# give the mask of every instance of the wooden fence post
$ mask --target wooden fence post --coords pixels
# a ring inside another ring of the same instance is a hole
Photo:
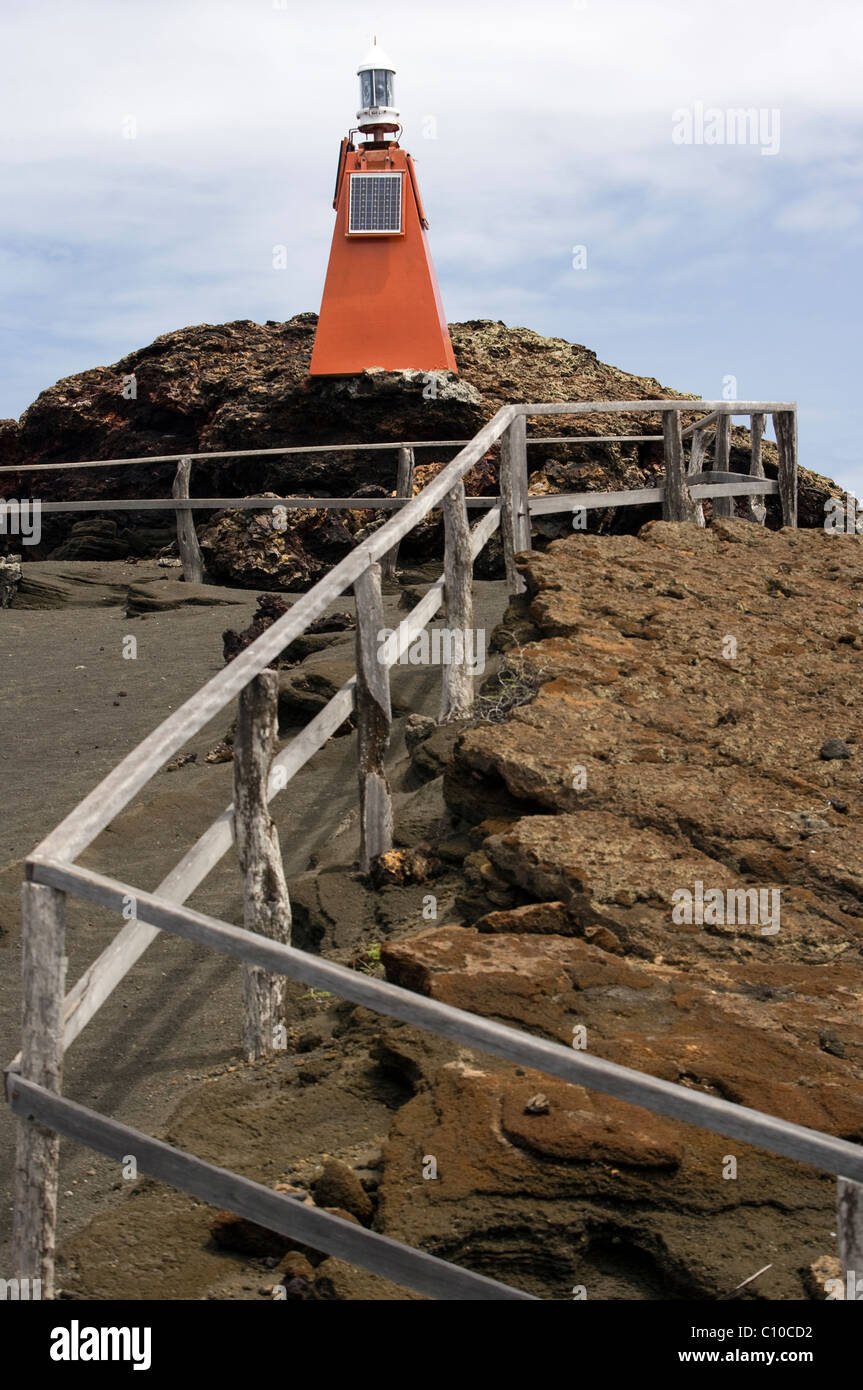
[[[730,472],[731,415],[724,412],[718,416],[716,423],[714,453],[714,471]],[[734,498],[729,496],[711,497],[713,518],[733,517],[735,513]]]
[[[467,512],[464,482],[460,481],[443,500],[445,532],[445,577],[446,623],[449,634],[448,654],[451,660],[444,662],[442,669],[441,721],[461,718],[469,714],[473,706],[473,681],[469,659],[474,650],[468,646],[474,635],[472,582],[473,572],[470,529]]]
[[[381,566],[372,562],[354,583],[356,606],[356,709],[358,733],[358,764],[360,807],[360,865],[362,873],[368,872],[372,860],[392,848],[393,818],[391,798],[385,767],[385,756],[389,746],[392,720],[388,666],[379,658],[384,626],[381,592]]]
[[[415,457],[414,450],[407,447],[399,447],[396,490],[396,496],[408,498],[412,497],[415,465]],[[393,581],[396,577],[396,571],[399,548],[399,542],[383,557],[382,564],[383,579]]]
[[[265,669],[240,692],[234,749],[234,826],[237,853],[243,875],[244,928],[289,946],[291,937],[291,911],[277,830],[268,810],[267,787],[277,728],[278,672]],[[244,1020],[243,1025],[243,1053],[247,1063],[270,1054],[275,1047],[275,1028],[283,1022],[286,997],[286,977],[267,973],[258,967],[243,965]]]
[[[675,522],[697,522],[696,503],[691,495],[685,479],[681,420],[679,411],[669,410],[663,412],[662,420],[665,462],[665,475],[662,506],[663,520]]]
[[[26,881],[22,888],[22,949],[23,1029],[20,1076],[58,1093],[61,1087],[63,1062],[63,1006],[65,990],[65,893]],[[18,1122],[14,1183],[13,1252],[14,1278],[31,1280],[41,1280],[40,1297],[53,1299],[59,1144],[58,1135],[23,1117]]]
[[[846,1282],[845,1297],[857,1298],[856,1288],[863,1289],[863,1185],[840,1177],[837,1181],[837,1232],[840,1264],[843,1278]]]
[[[531,549],[531,532],[529,512],[526,437],[526,416],[520,413],[502,435],[500,462],[501,529],[505,563],[507,587],[510,594],[524,592],[525,584],[515,564],[515,554]]]
[[[772,416],[779,454],[778,477],[782,515],[783,527],[797,527],[797,419],[796,410],[776,412]]]
[[[765,477],[763,465],[762,443],[766,415],[762,413],[753,413],[750,418],[751,451],[749,472],[750,476],[761,478]],[[764,525],[766,517],[765,499],[763,495],[748,495],[743,499],[747,518],[757,524]]]
[[[182,563],[184,580],[188,583],[203,583],[203,561],[196,533],[193,511],[184,509],[179,509],[175,512],[179,552]],[[187,500],[190,496],[190,478],[192,459],[183,457],[178,464],[172,488],[172,497]]]
[[[706,431],[702,429],[696,429],[693,433],[689,464],[687,474],[695,474],[702,471],[706,448]],[[695,508],[695,522],[701,527],[705,527],[705,520],[703,506],[700,500],[693,499]]]

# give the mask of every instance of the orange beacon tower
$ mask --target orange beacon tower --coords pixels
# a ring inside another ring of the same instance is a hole
[[[333,207],[337,216],[310,369],[312,375],[352,375],[369,368],[457,371],[428,242],[425,219],[413,160],[397,143],[401,128],[394,102],[394,68],[375,44],[358,70],[361,107],[357,114],[358,125],[341,142]],[[354,142],[359,133],[367,137],[363,142]]]

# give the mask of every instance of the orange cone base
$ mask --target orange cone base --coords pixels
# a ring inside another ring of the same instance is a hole
[[[455,360],[408,155],[393,144],[381,151],[367,152],[362,149],[346,152],[337,199],[337,217],[311,364],[310,375],[354,375],[371,368],[457,371]],[[348,234],[351,173],[401,172],[403,231],[399,234]]]

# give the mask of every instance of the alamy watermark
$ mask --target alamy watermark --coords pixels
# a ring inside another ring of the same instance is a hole
[[[432,666],[449,665],[467,666],[472,675],[483,675],[486,662],[486,634],[484,629],[471,629],[427,628],[420,633],[398,654],[401,630],[383,629],[377,633],[378,650],[377,658],[380,663],[389,666],[396,664]]]
[[[20,1279],[16,1278],[8,1279],[0,1278],[0,1301],[41,1301],[41,1279],[30,1279],[25,1277]]]
[[[845,497],[832,497],[825,500],[824,505],[825,516],[824,531],[829,534],[863,534],[863,505],[852,492],[847,492]]]
[[[731,108],[705,107],[703,102],[697,101],[692,108],[678,108],[672,112],[672,142],[679,145],[748,145],[760,147],[761,155],[774,156],[780,151],[780,112],[778,108]]]
[[[685,887],[672,892],[672,921],[678,925],[759,925],[762,935],[774,935],[780,930],[781,914],[780,889],[753,888],[725,889],[705,889],[702,881],[696,880],[693,891]]]
[[[0,536],[7,535],[19,536],[23,545],[38,545],[41,539],[41,501],[37,499],[21,499],[8,498],[0,500]]]
[[[825,1294],[828,1301],[846,1300],[851,1301],[863,1301],[863,1276],[858,1276],[854,1270],[848,1268],[844,1285],[841,1278],[831,1278],[824,1281]]]
[[[152,1332],[150,1327],[113,1326],[109,1327],[82,1326],[78,1319],[72,1319],[70,1327],[58,1326],[51,1331],[50,1359],[54,1361],[118,1361],[131,1362],[134,1370],[148,1370],[151,1365],[151,1352]]]

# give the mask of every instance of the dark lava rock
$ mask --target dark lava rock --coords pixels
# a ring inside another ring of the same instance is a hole
[[[321,1175],[314,1184],[313,1193],[318,1206],[338,1210],[340,1215],[348,1214],[367,1226],[373,1217],[373,1206],[358,1177],[347,1164],[339,1160],[331,1159],[325,1164]]]
[[[830,760],[849,759],[852,755],[852,751],[845,742],[837,738],[830,738],[825,741],[821,747],[819,753],[819,757],[823,760]]]
[[[469,439],[505,404],[517,401],[663,399],[680,395],[651,378],[635,376],[600,362],[589,348],[498,322],[479,320],[449,325],[460,375],[441,374],[435,399],[428,399],[424,373],[371,370],[352,378],[311,378],[308,372],[317,316],[304,312],[286,322],[205,324],[169,332],[110,366],[96,367],[62,380],[42,392],[18,421],[0,421],[0,463],[12,466],[201,452],[412,440]],[[274,533],[266,513],[227,513],[199,520],[202,549],[213,577],[251,588],[304,587],[350,549],[356,533],[380,520],[379,512],[289,512],[286,530]],[[190,483],[193,496],[303,495],[366,496],[395,491],[396,450],[359,450],[195,460]],[[663,470],[662,445],[654,443],[533,446],[528,453],[536,491],[576,491],[609,487],[632,488],[651,484]],[[168,497],[176,465],[145,462],[123,467],[40,474],[46,494],[54,500]],[[840,489],[803,468],[799,482],[800,526],[822,526],[825,500]],[[578,424],[584,434],[658,433],[659,416],[584,417]],[[631,532],[658,511],[635,508],[595,514],[598,531]],[[76,524],[69,513],[45,516],[39,559],[68,542]],[[438,543],[441,524],[437,517],[401,544],[402,564],[427,560],[431,541]],[[467,492],[475,496],[496,491],[496,448],[466,478]],[[417,451],[417,489],[455,454],[453,447]],[[731,469],[747,470],[748,431],[732,429]],[[28,475],[12,472],[0,477],[0,497],[29,492]],[[554,437],[562,429],[555,416],[531,421],[530,435]],[[126,529],[137,534],[153,523],[153,513],[124,513]],[[765,473],[776,477],[776,446],[764,442]],[[780,524],[776,498],[767,498],[769,526]],[[123,398],[124,377],[136,377],[136,399]],[[79,558],[97,558],[89,546]],[[554,523],[568,529],[568,516]]]
[[[258,607],[249,626],[240,633],[230,628],[223,633],[223,650],[225,662],[230,662],[260,636],[292,606],[291,601],[284,597],[267,592],[258,599]],[[269,664],[273,667],[277,667],[281,660],[281,656]]]
[[[405,723],[405,740],[408,751],[412,753],[415,747],[431,735],[437,727],[435,719],[424,715],[414,713],[409,715]]]
[[[824,1029],[819,1034],[819,1045],[822,1051],[834,1056],[841,1058],[846,1057],[846,1050],[844,1045],[835,1030],[831,1029]]]

